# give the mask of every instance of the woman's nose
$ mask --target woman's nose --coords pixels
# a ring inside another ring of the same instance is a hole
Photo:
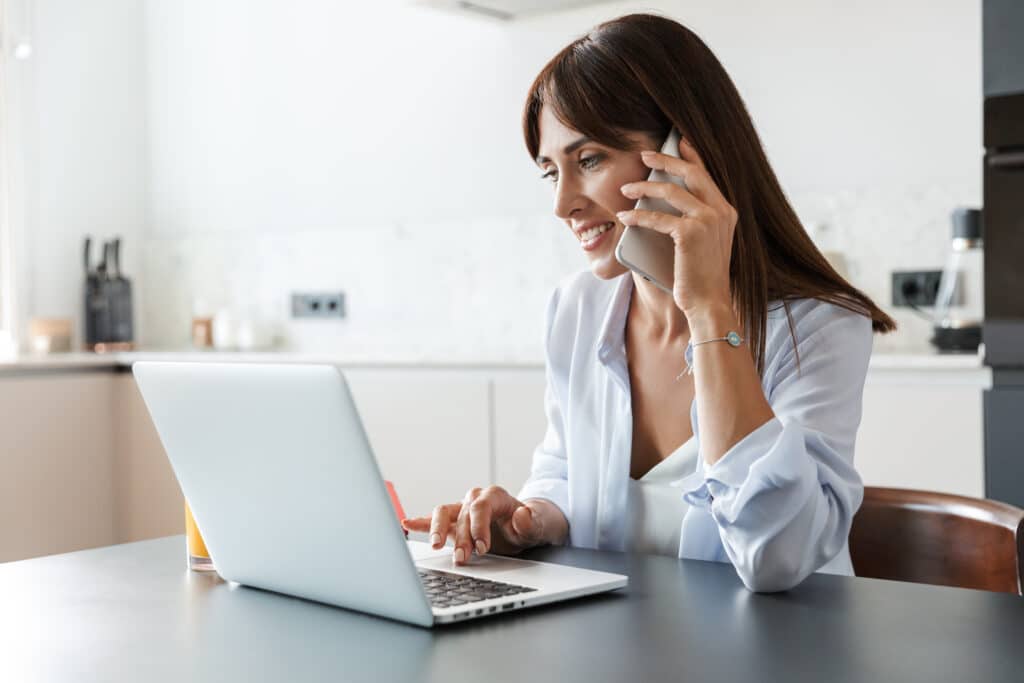
[[[554,212],[556,216],[562,219],[568,219],[577,209],[582,209],[586,202],[586,198],[581,190],[578,182],[570,178],[562,179],[560,178],[557,183],[555,198]]]

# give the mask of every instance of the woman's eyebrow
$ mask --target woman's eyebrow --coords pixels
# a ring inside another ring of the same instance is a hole
[[[581,146],[591,141],[589,137],[584,136],[566,146],[563,150],[563,155],[568,155],[570,154]],[[541,155],[536,157],[535,162],[539,164],[550,161],[550,158]]]

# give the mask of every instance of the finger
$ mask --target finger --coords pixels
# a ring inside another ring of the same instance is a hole
[[[696,188],[698,181],[698,173],[703,171],[702,167],[684,159],[651,150],[643,150],[640,155],[644,164],[651,169],[663,171],[682,180],[685,187]]]
[[[435,506],[430,527],[430,542],[433,548],[437,549],[443,546],[449,534],[452,523],[458,514],[462,506],[459,503]]]
[[[540,529],[539,525],[534,519],[532,509],[525,505],[522,505],[515,510],[510,520],[512,530],[522,545],[528,545],[536,542]]]
[[[701,157],[696,149],[690,141],[685,137],[681,137],[679,147],[680,154],[682,159],[696,165],[706,172],[706,167]]]
[[[670,182],[648,181],[639,181],[625,184],[621,188],[621,192],[624,196],[635,199],[646,197],[660,198],[685,215],[692,215],[697,213],[705,207],[704,203],[690,191]]]
[[[683,187],[700,200],[705,201],[720,194],[717,187],[701,163],[694,163],[688,160],[658,152],[647,150],[640,153],[644,164],[651,169],[658,170],[680,179]]]
[[[680,153],[683,159],[698,167],[699,171],[694,174],[693,180],[698,191],[700,198],[708,204],[727,214],[735,209],[722,193],[718,185],[711,176],[705,165],[701,156],[690,140],[684,137],[680,141]]]
[[[475,539],[484,541],[484,553],[493,547],[492,528],[496,525],[504,534],[505,524],[509,521],[516,508],[523,504],[501,487],[497,486],[490,486],[483,490],[477,500],[481,505],[485,504],[489,512],[489,517],[486,524],[481,518],[479,526],[473,525],[473,535]],[[506,535],[510,541],[512,538]]]
[[[510,515],[501,520],[498,525],[507,543],[517,548],[522,548],[536,545],[540,538],[542,531],[539,518],[535,516],[533,508],[517,501],[517,505]]]
[[[469,560],[472,547],[470,525],[470,517],[469,513],[472,503],[480,493],[482,489],[474,488],[467,493],[458,516],[455,522],[455,538],[453,556],[454,564],[463,564]]]
[[[649,167],[660,170],[682,179],[687,189],[696,197],[710,206],[724,207],[731,206],[725,198],[717,184],[710,175],[696,149],[684,139],[680,141],[681,158],[649,150],[641,152],[642,161]]]
[[[691,217],[679,217],[657,211],[639,210],[620,211],[616,214],[618,218],[624,225],[646,227],[670,236],[676,241],[681,237],[684,224]]]
[[[469,513],[470,523],[470,532],[474,548],[478,555],[484,555],[487,551],[491,544],[490,531],[492,516],[492,506],[489,498],[482,494],[474,500],[470,507]]]

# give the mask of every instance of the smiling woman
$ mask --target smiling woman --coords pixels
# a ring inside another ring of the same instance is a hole
[[[429,532],[436,547],[453,535],[455,563],[468,562],[471,552],[512,552],[541,542],[656,553],[732,563],[746,586],[759,591],[787,589],[815,571],[853,574],[846,537],[864,491],[852,458],[873,331],[892,331],[894,321],[832,269],[802,228],[769,165],[742,99],[718,60],[697,36],[674,20],[637,13],[601,24],[557,54],[541,71],[528,93],[523,119],[526,147],[554,189],[554,212],[578,240],[590,268],[565,279],[553,293],[547,311],[547,433],[534,454],[531,475],[516,497],[498,487],[470,490],[461,502],[438,506],[432,517],[407,520],[407,528]],[[674,277],[670,294],[627,269],[614,255],[626,225],[663,234]],[[677,156],[656,152],[673,129],[681,134]],[[672,212],[634,207],[645,198],[664,200]],[[680,182],[659,182],[648,178],[655,169]]]
[[[525,108],[523,124],[526,147],[551,180],[558,178],[558,170],[540,150],[543,124],[567,137],[575,133],[578,139],[562,150],[563,159],[574,161],[579,173],[593,173],[604,149],[640,165],[639,150],[658,148],[673,126],[694,144],[711,180],[737,213],[729,275],[736,306],[752,329],[751,347],[762,371],[765,321],[769,301],[813,296],[871,317],[874,330],[884,332],[895,329],[892,320],[833,270],[802,228],[768,162],[745,105],[718,59],[695,34],[674,21],[651,15],[629,15],[601,25],[554,57],[533,82]],[[639,179],[645,175],[618,165],[624,177]],[[585,141],[598,150],[589,156],[582,153]]]

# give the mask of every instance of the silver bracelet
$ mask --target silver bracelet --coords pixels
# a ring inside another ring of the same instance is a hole
[[[739,346],[745,341],[736,331],[729,331],[724,337],[709,339],[698,342],[691,342],[689,346],[694,347],[704,344],[715,342],[725,342],[734,348]],[[693,371],[693,366],[687,361],[686,367],[676,376],[676,382],[684,375],[690,375]]]

